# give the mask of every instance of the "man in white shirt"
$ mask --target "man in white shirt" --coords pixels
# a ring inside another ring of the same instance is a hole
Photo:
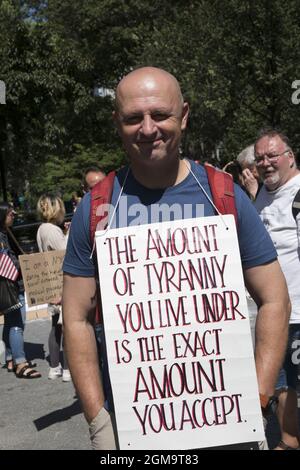
[[[264,184],[256,199],[255,204],[263,222],[271,237],[278,254],[279,262],[286,278],[292,306],[292,311],[290,319],[289,336],[286,355],[283,366],[279,376],[276,388],[279,398],[279,403],[277,413],[281,429],[281,440],[275,450],[288,450],[300,447],[300,434],[298,422],[297,397],[296,387],[297,383],[297,366],[295,359],[300,336],[300,213],[295,217],[292,211],[293,202],[296,194],[300,189],[300,172],[297,166],[295,156],[291,148],[288,138],[276,130],[267,130],[262,133],[255,144],[255,157],[257,169]]]

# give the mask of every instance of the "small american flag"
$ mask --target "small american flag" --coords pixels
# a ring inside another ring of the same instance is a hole
[[[0,276],[4,277],[10,280],[15,281],[18,277],[18,271],[10,257],[4,252],[0,253]]]

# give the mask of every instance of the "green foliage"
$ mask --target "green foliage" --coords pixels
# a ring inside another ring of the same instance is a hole
[[[83,174],[84,170],[89,166],[98,165],[106,173],[121,166],[124,160],[125,156],[120,148],[112,149],[99,145],[95,145],[90,148],[86,148],[81,145],[75,145],[73,151],[63,159],[58,156],[50,155],[45,162],[42,173],[40,168],[36,168],[35,173],[31,178],[29,197],[33,207],[39,196],[45,192],[54,192],[58,194],[66,201],[71,199],[72,193],[76,192],[80,193]]]
[[[198,158],[209,159],[221,147],[223,161],[231,159],[243,148],[254,140],[259,128],[268,125],[281,127],[293,138],[296,149],[300,144],[297,128],[298,107],[291,104],[291,83],[300,76],[300,51],[298,43],[300,32],[298,1],[293,0],[285,4],[279,0],[246,0],[242,2],[238,0],[184,2],[178,11],[162,19],[159,28],[155,29],[141,56],[136,63],[147,60],[151,63],[166,68],[177,76],[180,81],[186,97],[191,106],[191,115],[188,134],[185,143],[186,151]]]
[[[142,65],[154,65],[167,69],[178,78],[191,109],[189,125],[183,144],[185,152],[195,158],[215,160],[218,153],[223,164],[253,141],[259,128],[266,125],[280,126],[291,138],[296,149],[300,148],[300,133],[298,124],[299,106],[291,104],[292,82],[300,77],[300,11],[296,0],[285,2],[278,0],[223,0],[176,0],[169,2],[138,0],[59,0],[43,1],[1,0],[0,5],[0,79],[5,81],[7,89],[7,105],[0,105],[0,142],[6,166],[10,188],[23,192],[25,182],[29,181],[29,192],[34,200],[41,192],[53,189],[61,191],[67,197],[79,187],[82,170],[93,162],[101,163],[106,171],[121,164],[123,156],[111,116],[113,105],[111,97],[95,97],[94,87],[102,87],[113,90],[121,77],[133,68]]]

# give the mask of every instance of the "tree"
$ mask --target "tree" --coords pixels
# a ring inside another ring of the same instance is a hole
[[[38,198],[42,193],[49,192],[57,193],[66,201],[71,199],[72,193],[76,192],[80,193],[82,189],[81,185],[84,171],[88,166],[99,165],[104,172],[106,173],[121,166],[124,159],[124,154],[121,148],[117,149],[111,149],[102,145],[97,144],[90,148],[87,148],[81,145],[74,145],[74,152],[62,160],[59,156],[53,155],[49,155],[46,160],[44,165],[43,172],[40,172],[31,178],[30,187],[27,197],[30,201],[30,205],[34,208]]]
[[[111,91],[125,73],[140,65],[155,65],[167,69],[179,79],[184,95],[191,105],[191,117],[183,145],[186,154],[199,159],[214,159],[220,154],[221,163],[233,158],[244,147],[254,141],[257,130],[266,124],[280,126],[291,136],[297,150],[300,144],[300,135],[297,124],[298,107],[291,103],[292,82],[300,76],[300,66],[298,41],[300,24],[297,0],[283,4],[280,0],[240,0],[213,1],[209,0],[176,0],[169,2],[139,0],[93,0],[39,1],[4,0],[0,3],[1,41],[0,59],[2,66],[0,79],[7,84],[7,104],[0,107],[0,135],[11,187],[21,190],[25,179],[34,182],[32,190],[36,191],[44,177],[45,165],[52,161],[64,168],[64,173],[78,182],[77,167],[72,165],[72,159],[78,157],[78,147],[85,155],[101,152],[118,155],[115,165],[119,165],[119,141],[116,136],[111,116],[113,101],[111,95],[95,97],[94,88]],[[71,186],[66,177],[64,190],[68,193]]]
[[[159,2],[147,7],[147,2],[122,2],[111,0],[78,2],[79,0],[62,2],[55,0],[48,2],[30,1],[26,2],[5,0],[7,8],[3,8],[3,21],[6,27],[7,48],[2,51],[1,62],[8,64],[3,73],[3,78],[8,85],[7,105],[5,111],[5,129],[8,136],[5,151],[11,185],[19,187],[25,178],[38,180],[44,169],[44,164],[54,154],[61,161],[69,165],[68,175],[72,170],[69,156],[75,156],[77,144],[89,149],[99,145],[116,154],[119,146],[111,117],[113,106],[111,96],[95,97],[93,92],[95,87],[102,87],[110,90],[114,88],[120,77],[131,68],[136,50],[141,50],[143,41],[140,42],[147,12],[151,15],[159,6]],[[21,158],[24,163],[21,167],[15,163]],[[20,169],[18,176],[16,168]]]
[[[289,134],[294,137],[296,146],[300,145],[299,132],[296,128],[298,109],[291,104],[291,82],[299,76],[300,66],[298,41],[300,30],[298,2],[292,0],[286,4],[279,1],[259,0],[255,2],[250,1],[226,0],[222,2],[205,0],[186,2],[173,10],[173,14],[165,17],[153,34],[137,63],[141,63],[147,59],[150,63],[167,68],[179,78],[186,97],[191,105],[191,116],[186,143],[186,150],[199,158],[209,159],[218,147],[222,147],[224,161],[231,159],[244,147],[253,141],[259,128],[266,125],[281,126]]]

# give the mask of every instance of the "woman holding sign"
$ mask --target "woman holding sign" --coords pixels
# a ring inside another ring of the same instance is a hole
[[[24,289],[22,279],[20,279],[20,272],[17,254],[21,254],[22,251],[9,229],[13,224],[15,211],[7,202],[0,202],[0,280],[1,286],[6,286],[6,294],[9,290],[11,294],[11,305],[1,306],[4,316],[3,340],[6,348],[6,367],[8,372],[14,372],[18,378],[34,379],[41,377],[41,374],[34,369],[35,365],[26,360],[24,349],[24,340],[23,335],[25,323],[25,314]],[[1,296],[1,303],[5,301],[3,292]]]
[[[67,237],[64,232],[64,225],[65,209],[63,201],[59,197],[48,194],[44,194],[39,199],[37,205],[37,210],[43,222],[40,226],[37,233],[37,241],[40,252],[56,250],[62,250],[66,249]],[[52,318],[52,326],[50,332],[48,341],[50,361],[50,368],[48,376],[49,379],[55,379],[61,376],[63,381],[66,382],[71,380],[71,376],[69,371],[65,354],[63,358],[63,369],[60,363],[60,347],[62,339],[61,302],[61,298],[55,303],[48,304],[48,311]]]

